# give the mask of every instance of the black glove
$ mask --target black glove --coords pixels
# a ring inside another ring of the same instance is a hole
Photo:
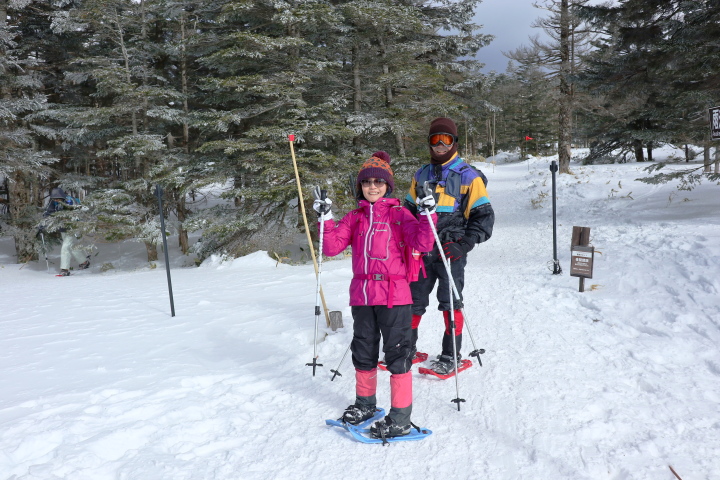
[[[469,251],[473,249],[473,245],[466,243],[462,238],[456,242],[446,242],[443,246],[443,250],[446,258],[451,262],[455,262],[465,257]]]

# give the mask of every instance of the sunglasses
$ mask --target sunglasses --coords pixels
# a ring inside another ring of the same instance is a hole
[[[380,178],[376,179],[364,179],[360,182],[362,186],[366,187],[372,185],[376,185],[374,186],[380,187],[387,184],[387,180]]]
[[[446,133],[437,133],[429,135],[428,140],[430,147],[436,147],[442,144],[448,147],[452,146],[455,141],[454,135]]]

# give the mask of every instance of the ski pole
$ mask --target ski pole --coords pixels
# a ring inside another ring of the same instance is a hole
[[[349,345],[346,350],[339,364],[338,365],[337,369],[330,369],[332,370],[330,371],[334,373],[331,379],[332,382],[336,376],[342,376],[342,375],[339,371],[339,369],[342,365],[349,351],[350,351],[351,345]]]
[[[294,149],[293,143],[295,140],[295,135],[292,134],[288,136],[296,181],[297,186],[299,207],[302,215],[310,253],[312,258],[316,276],[318,275],[318,267],[313,244],[312,241],[304,205],[301,184]],[[320,294],[325,313],[327,327],[330,327],[331,323],[324,295],[321,287]]]
[[[316,367],[324,365],[317,363],[317,339],[319,319],[321,314],[321,310],[320,306],[321,300],[321,277],[322,269],[324,226],[325,222],[323,218],[325,211],[326,205],[322,204],[319,208],[320,220],[319,249],[319,253],[317,263],[317,282],[316,293],[315,316],[314,343],[314,351],[312,363],[305,364],[313,367],[313,375],[315,377]],[[326,190],[320,190],[320,199],[325,201],[327,193]]]
[[[476,358],[478,362],[479,366],[482,366],[482,362],[480,358],[480,355],[485,353],[485,350],[481,348],[479,350],[477,347],[472,334],[470,326],[470,322],[467,321],[468,317],[465,313],[464,306],[460,309],[463,316],[467,330],[469,336],[474,349],[469,355]],[[459,298],[457,292],[455,285],[453,285],[453,289],[456,294],[456,298]]]
[[[478,362],[479,366],[482,366],[480,355],[485,353],[485,350],[481,348],[478,349],[472,333],[469,319],[465,312],[464,307],[461,307],[460,309],[464,319],[465,325],[473,347],[473,351],[469,354],[471,357],[475,357]],[[456,284],[451,276],[452,281],[451,282],[452,292],[455,298],[458,302],[461,301],[461,298],[458,290]],[[429,185],[427,191],[429,191]]]
[[[451,401],[457,404],[458,411],[460,411],[460,403],[466,401],[459,396],[459,389],[457,347],[455,333],[456,333],[454,307],[453,300],[453,290],[454,282],[449,263],[445,255],[435,226],[430,215],[428,215],[428,221],[432,231],[434,238],[447,273],[449,284],[450,311],[448,316],[451,330],[453,349],[455,377],[456,392],[457,397]],[[426,196],[432,195],[432,190],[429,185],[429,182],[426,181],[423,186]]]
[[[43,246],[43,251],[46,262],[46,264],[48,272],[49,272],[49,261],[47,256],[47,252],[46,245],[44,239],[44,233],[41,231],[40,233]]]

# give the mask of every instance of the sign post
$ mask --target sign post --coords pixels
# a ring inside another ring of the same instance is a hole
[[[720,140],[720,106],[716,107],[709,108],[710,119],[711,140]]]
[[[584,292],[584,282],[585,278],[592,278],[593,263],[594,257],[594,247],[589,246],[590,227],[580,227],[574,226],[573,229],[571,244],[571,265],[570,276],[579,277],[579,292]]]

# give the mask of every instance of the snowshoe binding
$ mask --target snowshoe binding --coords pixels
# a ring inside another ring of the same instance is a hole
[[[382,439],[406,436],[411,432],[411,425],[397,425],[388,415],[385,418],[374,423],[370,428],[370,434],[372,438]]]
[[[340,420],[351,425],[358,425],[371,418],[376,414],[376,409],[375,405],[362,405],[354,404],[347,407]]]

